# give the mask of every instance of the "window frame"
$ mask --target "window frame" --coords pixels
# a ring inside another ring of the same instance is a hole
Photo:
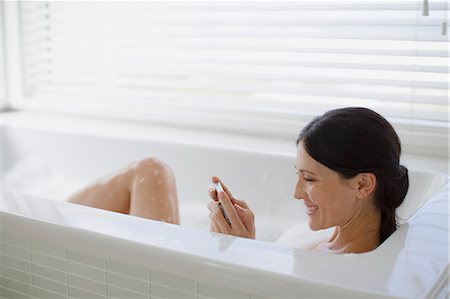
[[[4,97],[1,103],[1,110],[9,110],[14,109],[14,102],[16,99],[20,101],[23,97],[23,75],[22,60],[23,54],[20,45],[20,26],[19,3],[20,2],[2,1],[0,6],[2,19],[2,35],[3,41],[1,45],[2,46],[3,72],[3,79],[4,89],[3,93]]]

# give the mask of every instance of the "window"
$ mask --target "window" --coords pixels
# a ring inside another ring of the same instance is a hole
[[[147,119],[151,117],[162,121],[199,122],[209,119],[217,125],[228,123],[236,130],[248,130],[265,134],[283,134],[292,138],[302,124],[323,111],[344,106],[363,106],[375,109],[393,122],[405,142],[413,148],[431,148],[431,153],[442,154],[447,148],[449,64],[447,22],[447,1],[430,1],[428,17],[422,15],[423,1],[325,1],[311,0],[289,2],[20,2],[25,98],[16,105],[20,106]]]

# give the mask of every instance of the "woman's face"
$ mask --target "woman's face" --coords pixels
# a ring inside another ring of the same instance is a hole
[[[358,187],[355,180],[343,178],[336,172],[315,160],[307,153],[303,146],[303,142],[299,142],[295,167],[298,174],[294,195],[295,199],[303,199],[306,206],[309,219],[309,226],[313,231],[329,228],[335,226],[344,226],[354,219],[360,207],[361,201],[357,201],[356,192]]]

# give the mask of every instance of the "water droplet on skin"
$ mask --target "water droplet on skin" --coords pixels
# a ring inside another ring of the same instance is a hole
[[[157,183],[159,185],[163,182],[160,180],[158,180]]]
[[[148,210],[146,210],[143,212],[147,215],[148,214]]]
[[[154,201],[155,199],[155,197],[151,197],[151,201]]]
[[[159,174],[159,170],[154,170],[153,174],[156,176]]]
[[[145,182],[145,178],[141,178],[139,181],[139,184],[141,184]]]

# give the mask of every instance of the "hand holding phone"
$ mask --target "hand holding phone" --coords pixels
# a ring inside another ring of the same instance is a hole
[[[219,193],[220,192],[224,192],[224,190],[220,182],[218,181],[214,183],[215,188],[217,192],[218,195]],[[222,212],[225,219],[228,223],[228,224],[232,224],[231,223],[221,203],[219,203],[219,206]]]
[[[209,189],[209,195],[213,201],[208,204],[208,208],[210,212],[211,223],[210,226],[210,231],[230,235],[255,239],[255,229],[254,214],[245,201],[234,198],[229,191],[226,185],[222,185],[219,178],[213,175],[212,180],[214,188]],[[224,192],[223,199],[219,200],[219,192]],[[216,213],[218,205],[221,210],[222,215]],[[222,207],[221,202],[223,201],[224,206],[228,206],[225,213],[225,207]],[[233,225],[231,225],[231,219],[233,219]],[[226,222],[223,221],[225,218]]]

